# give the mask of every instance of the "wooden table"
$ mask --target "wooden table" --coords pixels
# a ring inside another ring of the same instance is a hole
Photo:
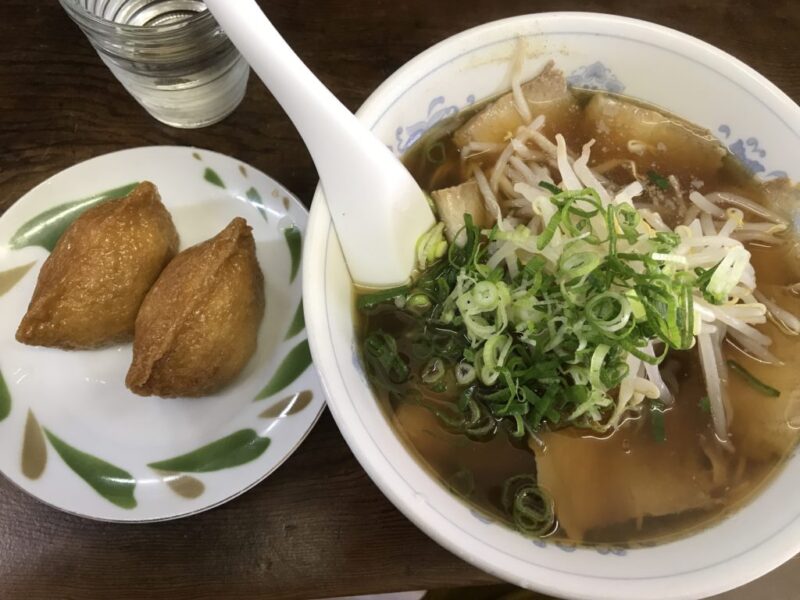
[[[327,413],[300,449],[267,481],[228,505],[189,519],[164,524],[123,526],[88,521],[50,510],[0,477],[0,598],[304,598],[488,583],[493,579],[449,554],[416,529],[381,495],[356,462]],[[190,132],[163,126],[148,116],[117,83],[55,1],[3,0],[0,14],[0,214],[35,184],[72,164],[116,149],[155,144],[183,144],[211,148],[255,165],[288,186],[307,204],[318,181],[310,157],[288,119],[254,76],[244,101],[233,115],[218,125]],[[611,12],[651,20],[690,33],[740,57],[800,102],[800,3],[795,0],[636,0],[539,1],[513,0],[473,2],[454,0],[298,0],[264,3],[275,24],[310,66],[350,108],[355,109],[384,78],[426,47],[460,30],[494,19],[533,11],[580,10]],[[750,586],[719,598],[785,600],[800,596],[800,565],[796,560]]]

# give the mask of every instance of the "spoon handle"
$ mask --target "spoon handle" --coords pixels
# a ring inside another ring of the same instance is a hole
[[[342,129],[353,126],[357,119],[315,76],[288,45],[254,0],[208,0],[206,4],[220,24],[290,118],[307,144],[312,155],[320,153],[343,134]],[[359,123],[356,130],[364,143],[371,146],[377,142]]]
[[[413,267],[413,243],[435,221],[422,192],[410,174],[390,150],[341,103],[314,75],[298,57],[263,13],[254,0],[206,0],[206,4],[227,34],[291,119],[307,146],[319,174],[327,203],[351,274],[356,282],[377,287],[406,282]]]

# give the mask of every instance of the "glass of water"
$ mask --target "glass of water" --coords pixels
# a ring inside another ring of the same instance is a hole
[[[153,117],[168,125],[185,128],[203,127],[221,120],[233,111],[244,97],[250,68],[213,18],[201,0],[59,0],[65,10],[83,31],[103,61],[126,89]]]

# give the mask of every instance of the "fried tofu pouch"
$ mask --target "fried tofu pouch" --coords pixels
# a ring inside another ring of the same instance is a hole
[[[235,218],[223,231],[213,238],[180,252],[165,269],[145,298],[136,321],[132,363],[126,378],[126,384],[135,394],[168,397],[186,396],[195,397],[210,394],[226,385],[240,373],[256,350],[258,329],[265,310],[264,278],[257,260],[252,230],[243,218]]]
[[[86,349],[132,340],[136,317],[144,297],[168,262],[175,256],[179,243],[178,235],[169,212],[161,202],[156,186],[149,182],[141,182],[127,197],[102,203],[89,209],[76,219],[64,233],[43,265],[29,307],[16,332],[16,339],[24,344],[72,349]]]

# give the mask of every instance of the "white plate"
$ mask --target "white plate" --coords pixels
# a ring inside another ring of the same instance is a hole
[[[264,479],[295,450],[313,426],[324,407],[323,393],[310,357],[303,320],[299,268],[307,211],[291,193],[260,171],[216,152],[186,147],[143,147],[99,156],[58,173],[23,196],[0,219],[0,365],[5,387],[0,382],[0,471],[14,483],[46,503],[69,512],[96,519],[141,522],[187,516],[228,501]],[[216,395],[195,399],[167,399],[136,396],[125,388],[124,379],[131,360],[131,344],[88,351],[68,351],[27,346],[15,341],[15,331],[29,303],[41,266],[51,245],[59,226],[78,215],[81,200],[145,179],[155,182],[179,232],[182,249],[214,236],[234,217],[243,216],[253,228],[258,258],[266,280],[267,309],[259,332],[257,352],[236,380]]]

